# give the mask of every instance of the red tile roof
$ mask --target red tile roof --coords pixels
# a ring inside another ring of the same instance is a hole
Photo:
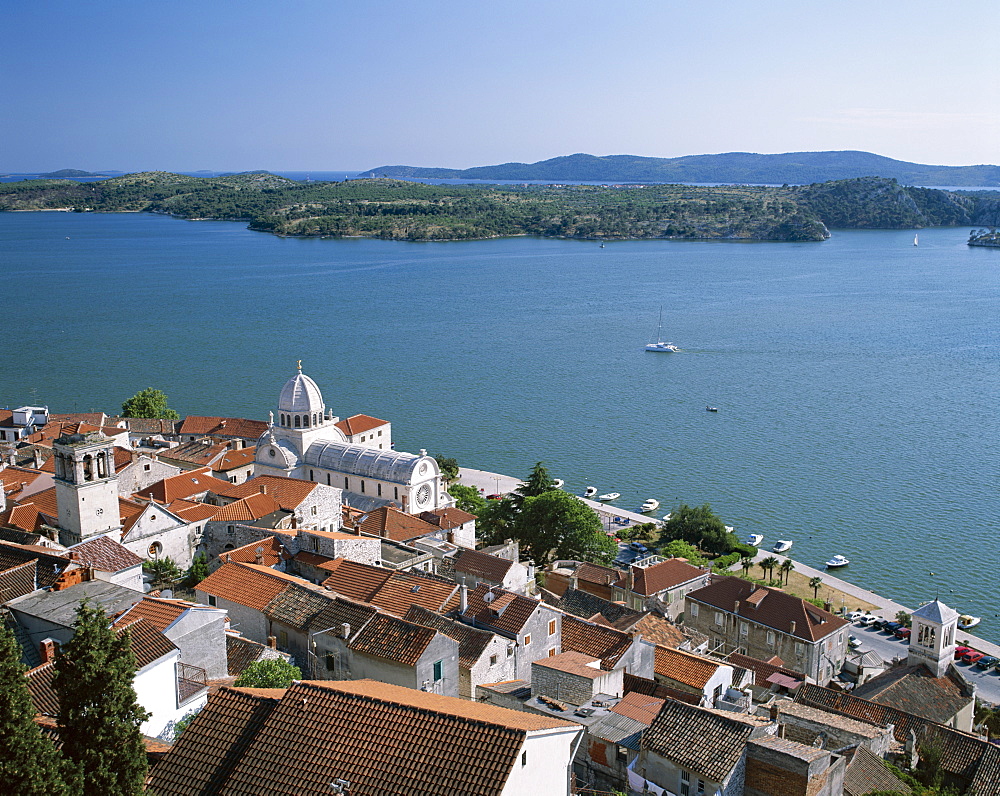
[[[195,586],[195,590],[201,592],[261,611],[280,593],[291,583],[306,584],[301,579],[264,567],[242,563],[226,563]]]
[[[0,526],[5,526],[31,533],[37,532],[41,525],[45,524],[46,520],[35,505],[17,505],[8,507],[5,511],[0,512]]]
[[[611,710],[611,711],[649,726],[665,702],[665,699],[641,694],[637,692],[628,692]]]
[[[604,586],[612,585],[618,581],[621,575],[619,571],[615,569],[594,564],[587,562],[583,562],[576,568],[575,575],[578,580]]]
[[[106,536],[98,536],[69,548],[70,558],[75,562],[86,565],[105,572],[115,573],[133,567],[141,565],[143,560],[130,550]]]
[[[391,506],[382,506],[368,513],[360,526],[360,531],[367,534],[400,542],[406,542],[413,539],[438,532],[440,528],[413,515],[409,514]]]
[[[189,523],[212,518],[223,508],[210,504],[182,499],[178,499],[173,501],[167,505],[167,509],[181,519]]]
[[[212,488],[213,493],[221,497],[240,499],[264,493],[274,499],[283,510],[294,511],[320,486],[315,482],[299,479],[268,475],[260,475],[241,484],[233,484],[226,482]]]
[[[141,618],[145,619],[159,631],[164,632],[179,618],[195,604],[184,601],[146,596],[130,608],[125,610],[116,620],[115,625],[125,625],[136,619]]]
[[[151,498],[161,503],[170,503],[178,499],[184,499],[197,495],[229,486],[229,482],[211,476],[211,470],[207,466],[194,470],[190,470],[162,480],[144,488],[137,494],[145,498]]]
[[[221,553],[219,557],[222,562],[228,561],[262,565],[270,568],[291,557],[287,550],[276,537],[272,536],[266,539],[255,542]]]
[[[513,565],[512,561],[469,549],[462,549],[455,558],[454,563],[455,572],[459,574],[467,574],[496,583],[501,583]]]
[[[227,451],[222,457],[212,464],[213,471],[224,472],[253,464],[256,454],[256,448],[252,447],[245,448],[233,451]]]
[[[343,419],[335,423],[336,427],[342,431],[346,436],[352,436],[376,429],[387,424],[389,422],[374,417],[362,414],[359,414]]]
[[[651,596],[694,580],[706,574],[706,570],[694,566],[680,559],[673,558],[645,567],[632,566],[631,571],[633,579],[633,591],[644,596]]]
[[[161,449],[158,453],[158,457],[170,463],[177,462],[197,465],[201,467],[210,466],[228,450],[228,443],[220,442],[214,443],[207,438],[184,443],[168,449]]]
[[[263,421],[249,419],[200,416],[187,416],[182,422],[178,431],[178,435],[237,437],[255,441],[268,429],[268,424]]]
[[[421,512],[418,516],[430,523],[443,529],[448,529],[458,527],[476,519],[476,515],[470,513],[454,507],[447,507],[429,511]]]
[[[54,520],[58,521],[58,506],[55,486],[50,488],[37,492],[26,497],[19,501],[23,505],[33,505],[41,512]]]
[[[601,668],[599,659],[579,652],[568,651],[553,656],[543,657],[533,662],[532,665],[545,667],[591,679],[596,679],[606,674],[606,671]]]
[[[507,634],[518,635],[523,631],[525,625],[534,612],[542,607],[541,603],[530,598],[481,583],[474,590],[468,593],[468,606],[463,616],[474,621],[475,626],[490,628]],[[488,599],[488,595],[492,595],[492,599]]]
[[[281,510],[280,505],[269,495],[258,493],[234,502],[221,508],[214,516],[214,521],[225,522],[253,522]]]
[[[770,628],[812,642],[822,639],[849,624],[847,620],[816,607],[802,599],[794,597],[780,590],[759,586],[740,578],[729,576],[713,576],[711,583],[703,588],[690,592],[686,597],[733,614],[735,606],[737,615]],[[796,631],[792,632],[793,623]]]
[[[372,604],[398,617],[405,615],[412,605],[418,605],[439,613],[454,609],[459,605],[459,588],[455,583],[411,572],[397,572],[342,559],[338,559],[320,567],[332,573],[322,585],[338,594],[353,600]]]
[[[574,724],[543,716],[366,680],[346,682],[300,682],[293,685],[263,719],[250,729],[252,711],[246,707],[233,707],[227,688],[219,692],[227,707],[218,711],[214,697],[152,774],[149,789],[165,796],[188,796],[211,793],[252,793],[264,796],[329,793],[329,783],[339,778],[351,782],[351,794],[399,794],[493,796],[502,792],[530,730],[580,731]]]
[[[719,664],[694,654],[666,647],[657,646],[655,649],[654,664],[655,675],[681,683],[695,689],[702,690],[705,686],[718,671]]]
[[[428,627],[383,614],[376,614],[364,627],[347,646],[355,652],[385,659],[410,666],[414,666],[434,639],[437,631]]]
[[[43,471],[17,466],[8,466],[0,470],[0,481],[8,499],[18,499],[19,495],[24,488],[30,485],[38,478],[43,475]]]
[[[601,659],[603,668],[612,669],[631,646],[633,642],[632,638],[626,633],[579,619],[570,615],[564,615],[562,619],[561,638],[562,649],[574,651]]]

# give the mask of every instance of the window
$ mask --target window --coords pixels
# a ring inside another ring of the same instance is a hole
[[[233,534],[235,530],[235,526],[231,525],[227,525],[227,533],[231,535]]]
[[[524,637],[524,646],[530,646],[531,642],[531,635],[527,633]]]
[[[144,464],[144,471],[150,471],[151,467],[151,465],[149,464]]]
[[[346,475],[344,478],[344,489],[347,490],[349,489],[349,479]]]
[[[697,603],[691,603],[690,608],[690,614],[692,618],[698,617],[699,611],[699,607]]]
[[[722,612],[715,612],[715,618],[714,616],[715,625],[719,626],[723,626],[724,622],[724,616]]]
[[[382,487],[381,483],[377,483],[377,496],[381,497],[382,493]]]
[[[623,746],[617,745],[617,749],[616,756],[618,761],[622,763],[627,763],[628,752],[627,748]]]
[[[149,545],[148,550],[148,554],[150,557],[157,558],[163,552],[163,547],[161,543],[157,541]]]
[[[296,415],[294,421],[294,426],[295,428],[299,428],[301,427],[301,423],[300,416]]]
[[[522,754],[521,759],[521,763],[522,767],[526,765],[527,762],[527,758],[526,751],[523,751]]]
[[[378,432],[378,436],[382,437],[382,430],[379,430]]]
[[[636,610],[642,610],[642,599],[638,597],[633,597],[633,608]]]
[[[311,468],[309,471],[309,480],[313,481],[315,480],[314,476],[314,472]]]
[[[329,671],[333,671],[336,667],[336,655],[332,653],[327,653],[325,656],[325,668]]]
[[[513,655],[514,651],[514,647],[512,646],[508,646],[507,651],[507,657],[511,657]]]
[[[682,769],[680,779],[680,792],[681,796],[690,796],[690,773]]]
[[[548,652],[548,657],[554,657],[558,654],[556,648],[550,648]]]
[[[398,500],[399,496],[398,491],[398,487],[394,487],[394,499]]]
[[[360,490],[362,494],[365,494],[365,481],[362,479],[360,483]]]
[[[318,507],[315,505],[311,507],[311,513],[314,517],[318,514]]]
[[[212,595],[208,595],[208,602],[209,606],[215,607],[217,604],[217,600],[216,596]]]
[[[498,655],[494,654],[492,655],[491,655],[489,660],[489,664],[491,667],[496,665],[498,661]]]
[[[326,477],[327,485],[331,485],[331,475],[328,473]]]
[[[795,643],[795,654],[800,657],[804,654],[805,650],[805,645],[801,643]]]
[[[740,636],[744,637],[748,635],[748,623],[744,622],[740,622]]]
[[[700,779],[701,778],[696,778],[697,786],[697,796],[704,796],[705,792],[705,782]]]
[[[774,631],[768,631],[766,637],[766,641],[767,645],[772,647],[775,646],[776,638]]]
[[[548,624],[548,635],[552,635],[556,633],[556,627],[557,623],[555,619],[551,619]]]
[[[281,647],[287,648],[288,644],[288,635],[286,630],[279,630],[278,637],[278,642]]]
[[[443,679],[443,660],[433,663],[433,678],[435,682],[439,681]]]

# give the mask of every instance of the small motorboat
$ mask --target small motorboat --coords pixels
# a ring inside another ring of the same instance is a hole
[[[589,486],[585,489],[583,497],[588,498],[594,498],[598,493],[598,489],[593,486]]]
[[[711,406],[706,406],[706,411],[715,413],[719,411],[717,407]]]
[[[778,553],[783,553],[789,550],[793,545],[793,541],[789,540],[778,540],[772,549],[773,552]]]
[[[612,501],[617,499],[621,497],[621,493],[615,492],[609,492],[611,493],[606,493],[599,496],[597,500],[604,501]]]
[[[665,522],[670,521],[671,517],[672,517],[672,513],[667,513],[669,514],[664,515],[662,519]]]
[[[749,534],[744,543],[756,547],[760,546],[763,540],[763,535],[759,534]]]
[[[659,501],[654,499],[650,498],[643,503],[641,507],[641,512],[646,513],[655,511],[659,506]]]
[[[845,566],[850,563],[849,559],[842,555],[833,555],[833,557],[825,563],[827,568],[836,568]]]
[[[553,488],[557,489],[561,489],[565,483],[563,479],[554,479],[552,484]]]
[[[969,615],[959,615],[958,625],[961,630],[967,630],[978,625],[981,621],[981,617],[976,617]]]

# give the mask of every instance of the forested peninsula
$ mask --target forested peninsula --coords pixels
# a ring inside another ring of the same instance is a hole
[[[968,193],[906,187],[889,178],[863,178],[799,186],[547,186],[433,185],[380,178],[332,182],[299,182],[262,172],[204,178],[161,172],[146,172],[86,183],[57,178],[0,184],[0,211],[52,210],[162,213],[182,218],[247,221],[251,229],[292,236],[364,236],[404,240],[458,240],[524,235],[608,240],[654,238],[783,241],[820,241],[829,236],[829,228],[910,228],[950,225],[994,225],[1000,196],[995,192]]]

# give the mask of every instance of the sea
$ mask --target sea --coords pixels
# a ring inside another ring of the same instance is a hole
[[[653,241],[598,242],[530,238],[422,243],[282,238],[248,230],[243,223],[181,220],[155,214],[0,213],[0,272],[3,276],[5,345],[0,348],[0,406],[47,405],[52,412],[118,410],[122,401],[144,387],[161,388],[179,413],[266,418],[299,359],[338,416],[366,413],[392,421],[397,449],[454,457],[465,466],[524,476],[539,460],[575,494],[590,486],[623,494],[614,505],[635,510],[648,497],[661,501],[660,517],[677,504],[708,504],[739,533],[794,540],[793,558],[817,567],[837,552],[852,561],[836,575],[911,606],[937,596],[961,612],[983,616],[980,635],[999,641],[998,565],[1000,561],[1000,250],[967,247],[968,228],[933,229],[901,231],[836,230],[824,243]],[[645,352],[662,312],[664,336],[682,349],[674,354]]]

